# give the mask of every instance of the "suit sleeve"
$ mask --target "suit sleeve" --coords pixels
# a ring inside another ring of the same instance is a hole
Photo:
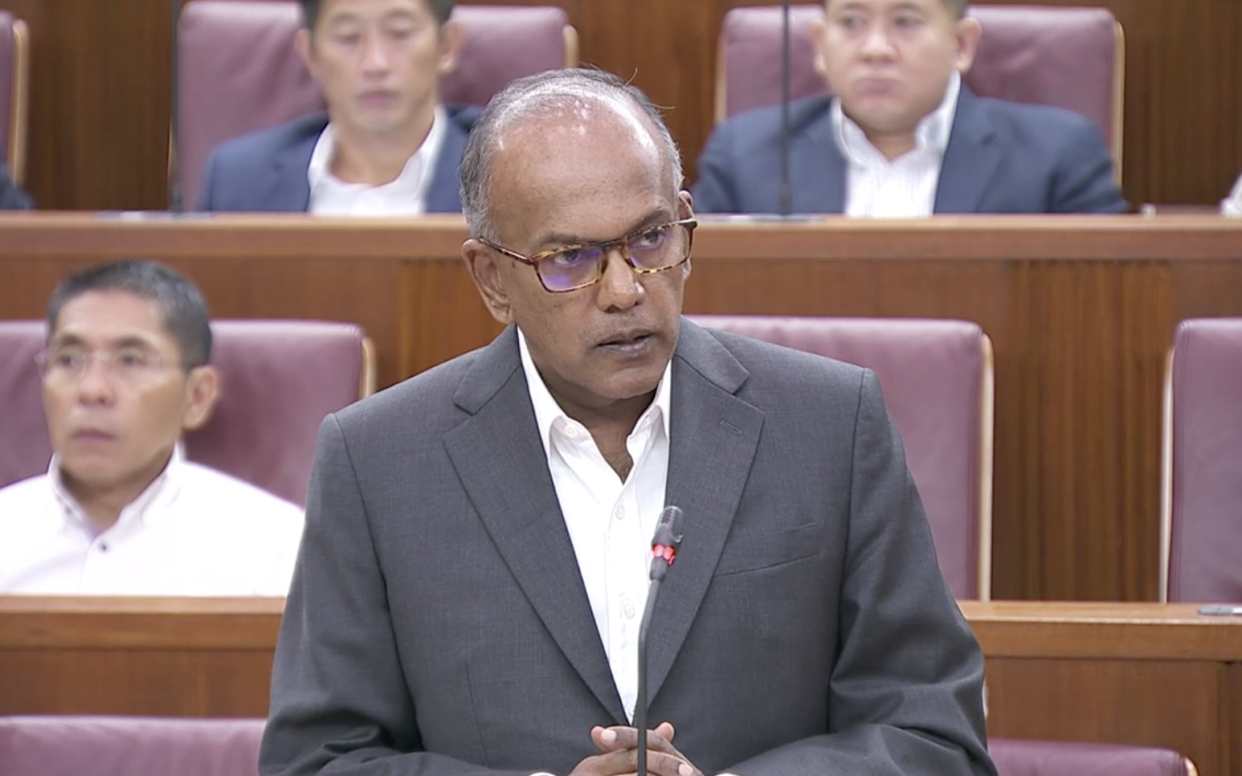
[[[328,416],[321,427],[309,491],[303,538],[282,622],[273,669],[270,714],[260,750],[260,772],[266,776],[308,776],[312,774],[366,776],[480,776],[501,773],[423,750],[415,709],[406,685],[387,602],[385,583],[372,542],[366,510],[344,436],[335,416]]]
[[[214,191],[214,184],[217,173],[217,153],[214,149],[209,156],[200,181],[200,187],[196,201],[196,210],[202,212],[213,212],[220,206],[215,202]]]
[[[1116,182],[1113,160],[1101,134],[1093,123],[1083,119],[1075,122],[1057,170],[1049,213],[1113,214],[1130,212],[1130,208]]]
[[[691,190],[694,210],[699,213],[740,213],[740,203],[735,194],[735,165],[731,149],[733,132],[729,123],[725,122],[714,130],[697,162],[697,179]]]
[[[726,769],[737,776],[777,776],[804,773],[892,776],[971,774],[994,776],[995,770],[986,751],[983,706],[983,655],[940,574],[928,525],[895,428],[885,408],[877,379],[867,370],[862,381],[854,439],[851,511],[845,576],[841,591],[840,642],[830,683],[828,733],[796,741]]]

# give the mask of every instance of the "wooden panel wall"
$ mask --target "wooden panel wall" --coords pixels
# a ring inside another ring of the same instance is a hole
[[[0,5],[25,19],[31,28],[33,57],[28,186],[42,207],[56,209],[162,209],[167,205],[166,166],[170,96],[171,0],[0,0]],[[1100,4],[1109,7],[1125,26],[1128,52],[1124,175],[1126,196],[1133,202],[1216,204],[1242,170],[1242,38],[1242,5],[1235,0],[1043,0],[1052,5]],[[716,39],[725,10],[736,5],[774,4],[776,0],[485,0],[510,4],[552,4],[564,7],[580,33],[582,59],[631,78],[669,111],[668,121],[687,158],[689,171],[711,128]],[[1028,3],[1032,0],[995,0],[1006,3]]]

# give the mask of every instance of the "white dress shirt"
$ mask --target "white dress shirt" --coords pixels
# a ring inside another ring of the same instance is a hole
[[[47,473],[0,489],[0,592],[55,595],[286,596],[305,520],[301,508],[233,477],[185,460],[180,444],[163,472],[136,500],[123,509],[115,525],[101,531],[64,487],[55,457]]]
[[[308,168],[310,191],[309,212],[316,215],[383,216],[419,215],[425,212],[426,196],[443,143],[448,119],[443,106],[437,106],[431,128],[419,149],[408,161],[399,177],[389,183],[378,186],[342,182],[331,173],[331,165],[336,149],[335,127],[331,122],[327,125],[316,142]]]
[[[1242,216],[1242,179],[1240,177],[1228,197],[1221,202],[1221,211],[1223,215],[1235,217]]]
[[[625,442],[634,465],[623,483],[603,457],[588,430],[565,414],[547,389],[531,358],[526,341],[519,329],[521,360],[551,475],[597,627],[627,717],[632,720],[637,694],[637,636],[648,593],[652,538],[665,501],[669,453],[669,415],[671,364],[666,368],[651,405],[643,413]]]
[[[861,128],[844,114],[839,98],[833,100],[831,112],[835,140],[847,164],[845,214],[851,216],[894,217],[932,216],[944,153],[949,141],[960,90],[960,76],[954,71],[939,107],[920,121],[915,131],[916,147],[891,162],[869,141]]]

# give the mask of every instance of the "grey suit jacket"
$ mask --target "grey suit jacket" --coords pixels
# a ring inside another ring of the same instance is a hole
[[[1113,163],[1101,133],[1088,119],[1063,109],[976,97],[963,83],[939,177],[933,211],[937,214],[1004,213],[1124,213],[1130,209],[1115,181]],[[778,106],[742,113],[718,125],[697,163],[698,178],[692,190],[696,213],[778,213],[780,185],[780,111]],[[793,213],[843,213],[846,205],[847,164],[834,139],[830,97],[818,96],[796,101],[790,105],[790,190]]]
[[[658,599],[648,642],[650,721],[673,721],[678,748],[707,774],[993,774],[984,743],[981,651],[940,576],[926,520],[875,377],[863,369],[683,323],[672,369],[668,501],[685,509],[685,541]],[[593,750],[590,726],[626,724],[549,473],[519,357],[516,333],[511,326],[496,341],[328,417],[322,425],[300,558],[288,599],[274,667],[271,714],[260,754],[264,774],[410,774],[567,773]]]

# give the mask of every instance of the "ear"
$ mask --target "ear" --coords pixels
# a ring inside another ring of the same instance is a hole
[[[456,71],[463,38],[460,25],[451,19],[441,25],[439,33],[440,41],[439,45],[440,51],[437,66],[437,75],[444,76]]]
[[[317,81],[318,80],[316,64],[314,58],[312,34],[311,31],[304,27],[300,27],[295,35],[295,48],[305,67]]]
[[[193,368],[188,375],[186,390],[187,401],[183,411],[182,428],[187,431],[197,429],[204,425],[210,417],[219,397],[219,374],[214,367],[206,365]]]
[[[826,17],[821,14],[812,20],[808,26],[807,33],[813,46],[814,54],[813,62],[815,71],[822,78],[826,80],[827,75],[826,58],[826,50],[827,44],[826,40],[827,22]]]
[[[968,72],[973,63],[982,34],[982,27],[978,20],[968,16],[956,21],[956,31],[957,51],[955,65],[960,74]]]
[[[506,325],[513,321],[512,313],[502,269],[499,265],[496,252],[474,238],[463,243],[462,256],[486,307],[494,319]]]
[[[693,198],[692,193],[688,190],[684,190],[678,193],[678,207],[679,219],[695,218],[693,207]],[[682,266],[683,280],[688,279],[691,273],[692,265],[692,255]]]

